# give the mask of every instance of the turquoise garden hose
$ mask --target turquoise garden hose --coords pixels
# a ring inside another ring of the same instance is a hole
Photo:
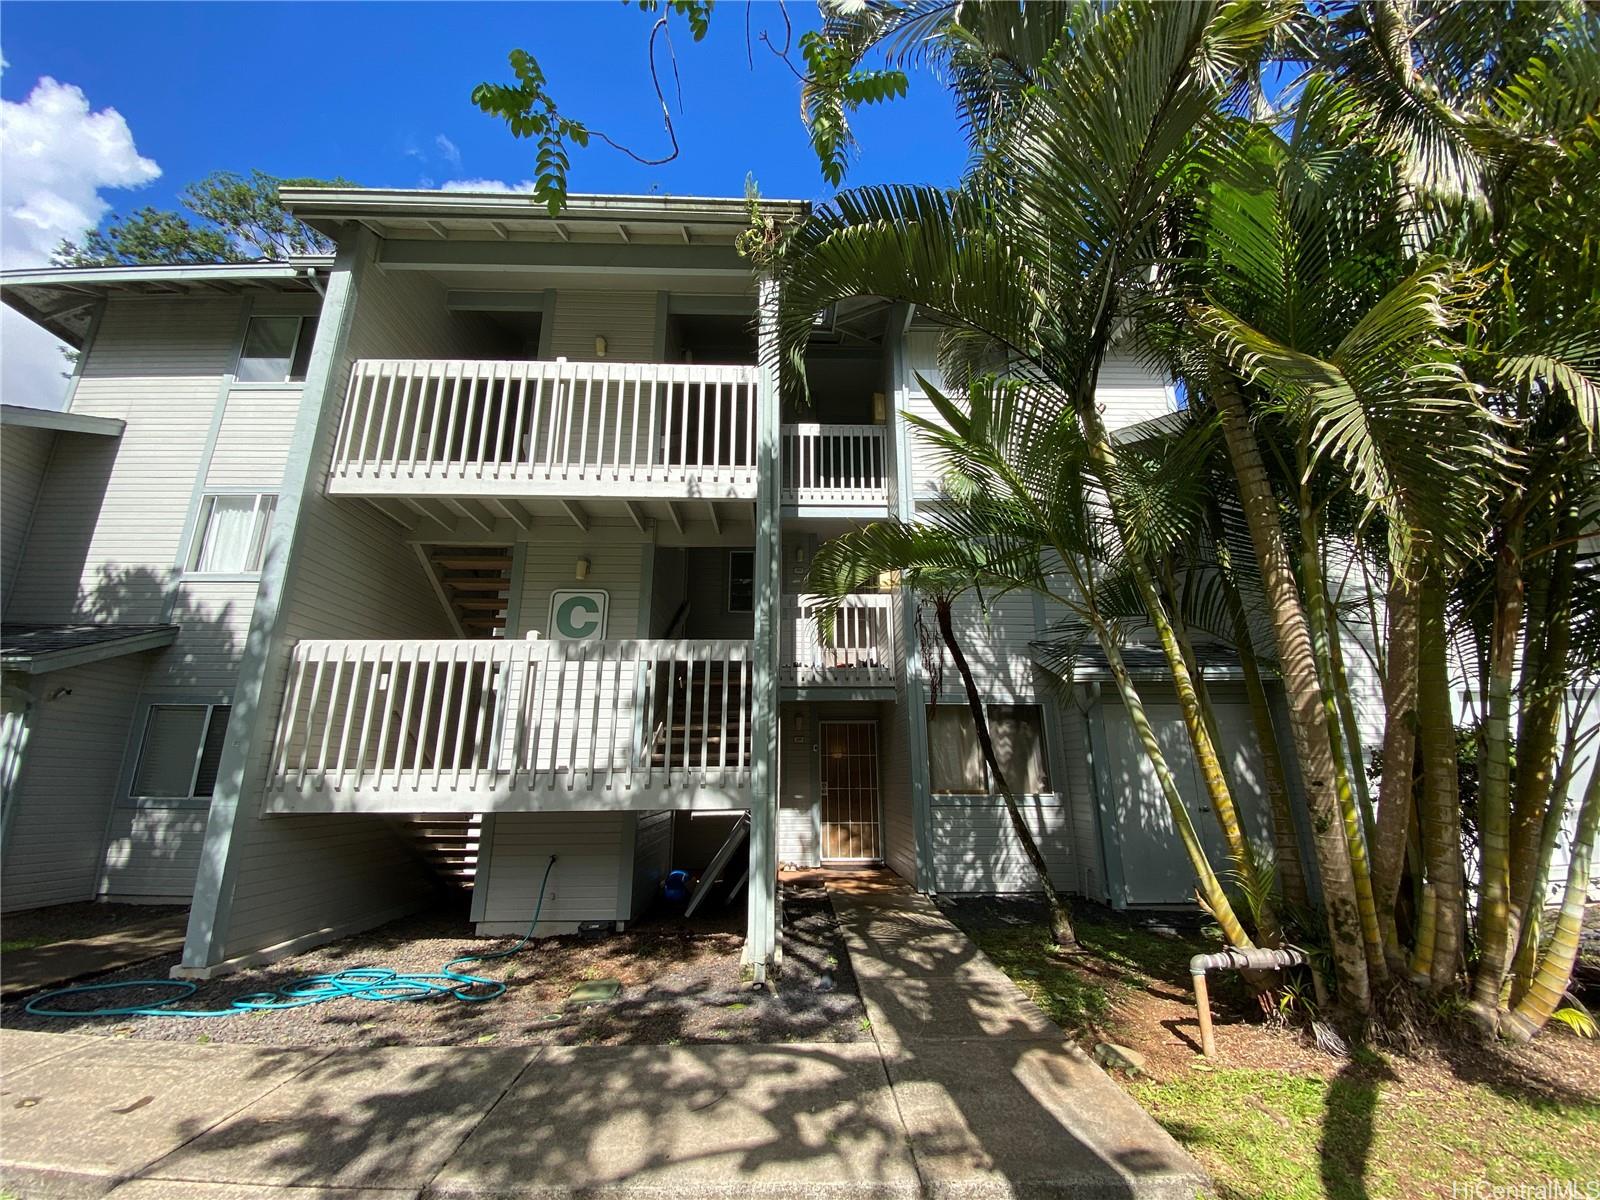
[[[344,998],[381,1002],[404,1002],[444,995],[465,1003],[482,1003],[505,994],[507,985],[499,980],[452,970],[463,963],[496,961],[518,953],[532,938],[539,919],[548,879],[557,858],[551,855],[543,875],[535,910],[527,932],[511,947],[501,951],[457,957],[445,963],[437,972],[407,973],[379,967],[364,967],[302,977],[269,992],[254,993],[233,999],[227,1008],[209,1010],[170,1008],[195,994],[199,984],[188,980],[152,979],[82,984],[42,993],[28,1002],[24,1011],[35,1015],[62,1018],[149,1016],[188,1018],[228,1017],[243,1013],[298,1008]],[[172,988],[177,993],[155,1004],[66,1009],[47,1007],[48,1002],[67,996],[138,988]]]

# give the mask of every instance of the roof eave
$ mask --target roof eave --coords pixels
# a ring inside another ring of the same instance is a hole
[[[281,188],[280,201],[298,217],[339,216],[347,218],[401,216],[511,217],[566,222],[634,220],[679,224],[686,220],[741,225],[748,220],[748,204],[744,198],[571,194],[562,210],[554,217],[529,193],[499,192],[429,191],[398,189]],[[808,201],[763,198],[761,207],[774,215],[803,216],[810,210]]]
[[[44,674],[142,652],[164,648],[175,643],[180,629],[175,625],[118,639],[101,641],[81,646],[64,648],[37,654],[0,654],[0,670],[34,675]]]
[[[0,406],[0,426],[41,428],[57,432],[80,433],[99,436],[118,437],[125,430],[125,422],[120,419],[7,404]]]

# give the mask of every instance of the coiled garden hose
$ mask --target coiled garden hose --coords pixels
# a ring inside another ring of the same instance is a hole
[[[194,995],[200,985],[189,980],[151,979],[82,984],[41,993],[26,1004],[25,1011],[33,1015],[72,1019],[126,1016],[209,1018],[236,1016],[242,1013],[292,1009],[345,998],[379,1002],[407,1002],[443,995],[464,1003],[482,1003],[502,996],[507,990],[505,982],[452,969],[465,963],[501,960],[520,952],[532,938],[539,920],[547,883],[558,856],[551,855],[543,874],[533,917],[527,931],[513,946],[501,951],[461,956],[446,962],[437,972],[407,973],[380,967],[361,967],[299,978],[272,991],[248,994],[232,1000],[227,1008],[210,1010],[170,1008]],[[49,1002],[68,996],[139,988],[173,988],[177,994],[152,1004],[82,1008],[49,1008]]]

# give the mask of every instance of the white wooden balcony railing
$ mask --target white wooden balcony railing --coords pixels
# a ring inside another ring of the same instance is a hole
[[[331,493],[366,495],[436,494],[742,498],[755,496],[755,435],[760,372],[753,366],[547,361],[359,360],[353,365],[327,489]]]
[[[751,794],[751,643],[744,641],[610,641],[579,643],[480,639],[449,641],[302,641],[294,648],[268,776],[268,808],[275,812],[489,812],[573,808],[748,808]]]
[[[796,595],[784,597],[780,637],[779,680],[786,687],[893,687],[895,683],[895,596],[884,593],[848,595],[837,610],[831,638],[823,641],[817,614],[823,603],[820,596]]]
[[[781,501],[787,504],[814,506],[835,505],[881,505],[887,502],[888,464],[883,426],[872,425],[822,424],[783,425]]]

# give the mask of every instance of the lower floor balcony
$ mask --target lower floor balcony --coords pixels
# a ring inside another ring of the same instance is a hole
[[[747,641],[562,641],[469,639],[432,641],[301,641],[292,654],[267,780],[266,808],[271,812],[445,812],[474,813],[574,809],[742,809],[751,805],[753,645]]]

